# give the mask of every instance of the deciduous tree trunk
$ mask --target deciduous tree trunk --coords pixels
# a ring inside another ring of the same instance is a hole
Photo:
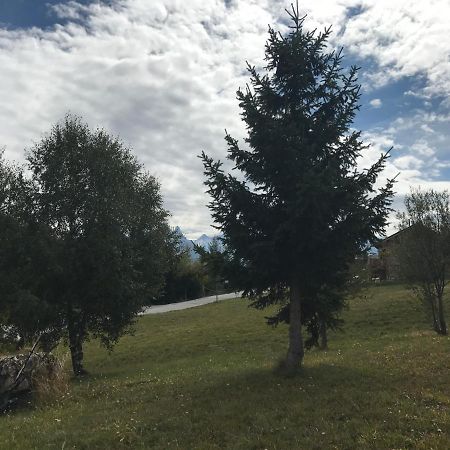
[[[77,376],[84,375],[86,372],[83,367],[83,354],[82,341],[78,332],[74,332],[71,336],[69,332],[69,349],[70,347],[72,366],[74,375]]]
[[[433,321],[433,325],[434,329],[438,334],[440,329],[437,314],[437,307],[434,297],[430,298],[429,303],[431,307]]]
[[[84,326],[84,321],[77,317],[72,308],[69,304],[68,319],[69,347],[71,354],[72,368],[75,376],[80,376],[86,374],[86,372],[83,366],[83,354]]]
[[[290,303],[289,326],[289,346],[286,361],[286,369],[290,372],[294,372],[300,368],[301,366],[304,355],[304,349],[301,325],[301,296],[298,278],[294,275],[290,287]]]
[[[445,319],[443,302],[442,295],[438,298],[438,308],[439,328],[439,333],[443,335],[447,335],[448,333],[447,327]]]

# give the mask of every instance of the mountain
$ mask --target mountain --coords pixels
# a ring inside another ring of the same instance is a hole
[[[202,234],[198,239],[194,241],[195,244],[201,246],[206,249],[210,248],[209,247],[209,244],[212,242],[213,238],[214,237],[210,237],[205,234]]]
[[[180,234],[180,239],[182,247],[188,250],[190,255],[192,259],[196,260],[199,256],[194,250],[194,244],[198,245],[208,250],[210,244],[214,238],[220,236],[209,236],[203,233],[198,239],[194,240],[190,240],[185,237],[178,225],[175,230]]]

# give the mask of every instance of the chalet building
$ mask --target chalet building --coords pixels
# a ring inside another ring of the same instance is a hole
[[[401,274],[400,269],[400,265],[397,254],[397,250],[402,238],[407,233],[410,228],[405,228],[379,241],[374,245],[378,251],[378,255],[370,255],[368,261],[368,266],[373,278],[378,278],[381,280],[396,280],[400,278]]]

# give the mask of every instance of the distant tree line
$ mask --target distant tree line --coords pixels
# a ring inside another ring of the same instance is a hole
[[[230,273],[230,261],[227,260],[228,253],[224,249],[219,237],[214,237],[207,248],[194,243],[194,252],[199,257],[193,258],[189,248],[183,246],[183,241],[180,234],[175,230],[174,235],[176,242],[173,248],[175,249],[171,256],[168,270],[165,276],[165,282],[163,292],[154,302],[156,304],[162,304],[185,301],[205,296],[210,296],[233,291],[237,287],[229,280],[234,278]]]

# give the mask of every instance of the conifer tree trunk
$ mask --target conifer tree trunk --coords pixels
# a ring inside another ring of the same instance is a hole
[[[327,330],[326,323],[324,319],[320,319],[319,328],[320,341],[319,348],[322,350],[326,350],[328,347],[328,343]]]
[[[301,325],[301,296],[299,282],[297,276],[294,276],[291,283],[290,290],[290,304],[289,327],[289,346],[286,361],[286,369],[290,372],[294,372],[300,368],[301,366],[304,355],[304,349]]]

